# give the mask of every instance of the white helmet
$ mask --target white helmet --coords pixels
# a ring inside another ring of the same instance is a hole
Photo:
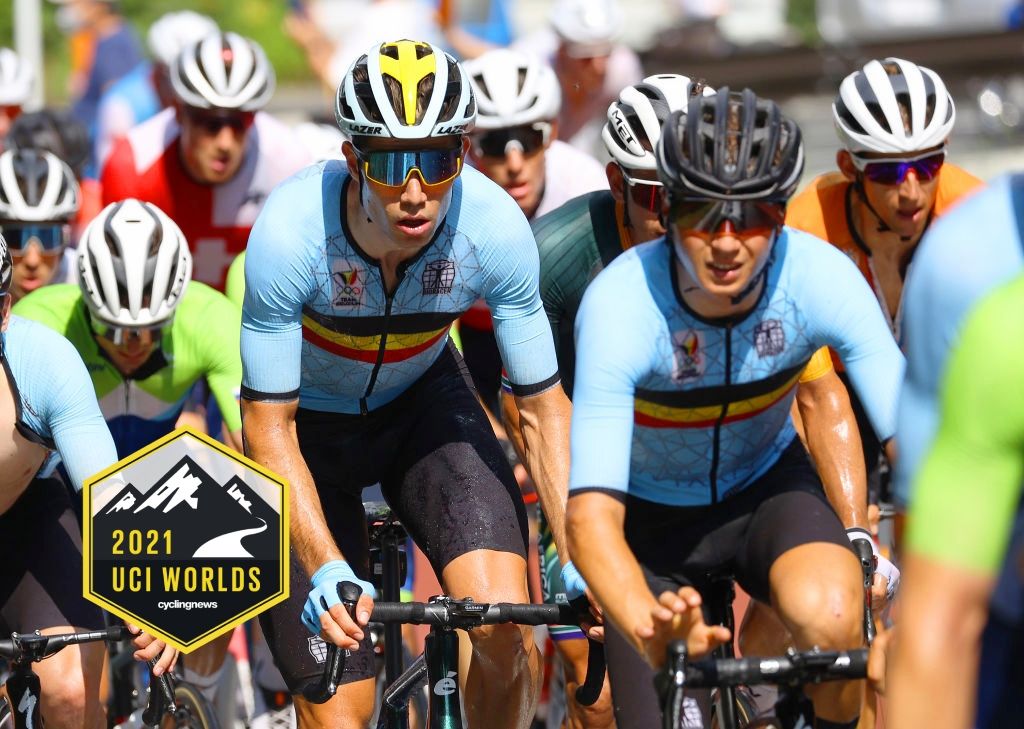
[[[200,108],[218,108],[254,111],[264,107],[274,92],[276,75],[261,46],[233,32],[222,33],[216,32],[184,47],[171,67],[170,77],[175,93],[184,104]]]
[[[27,102],[31,94],[34,78],[34,72],[31,64],[9,48],[0,48],[0,105],[7,106],[22,106]]]
[[[338,89],[335,102],[336,119],[341,130],[347,136],[375,136],[405,139],[424,139],[430,137],[459,136],[472,129],[476,116],[476,103],[466,71],[455,59],[440,48],[425,42],[404,39],[373,45],[350,66]],[[421,114],[417,113],[417,98],[422,82],[433,77],[432,92]],[[389,83],[397,87],[394,97]]]
[[[852,152],[902,153],[924,150],[941,144],[950,136],[955,120],[954,102],[940,77],[932,70],[898,58],[887,58],[883,61],[873,60],[844,79],[832,107],[836,130],[843,146]],[[901,107],[906,111],[910,124],[904,123]]]
[[[76,215],[80,206],[80,189],[71,168],[54,154],[39,149],[9,149],[0,154],[0,220],[26,222],[47,222],[68,221]]]
[[[655,150],[661,135],[662,126],[673,111],[686,109],[691,98],[699,95],[710,96],[716,91],[701,81],[693,81],[687,76],[672,74],[659,74],[645,78],[640,84],[626,87],[620,92],[618,100],[609,105],[607,116],[608,120],[602,131],[602,138],[608,152],[616,162],[628,169],[641,170],[656,170]]]
[[[156,61],[166,66],[170,66],[184,47],[218,31],[217,23],[207,16],[188,10],[184,10],[162,14],[150,27],[147,36],[149,48]]]
[[[586,46],[611,45],[619,35],[625,21],[625,16],[617,0],[556,0],[549,16],[550,23],[557,34],[564,40],[574,44]]]
[[[478,129],[499,129],[553,119],[559,114],[561,103],[561,92],[559,83],[554,71],[549,65],[533,56],[507,49],[495,49],[463,64],[470,79],[478,106],[476,125]]]
[[[192,261],[187,242],[179,226],[155,205],[129,198],[109,205],[87,226],[78,245],[78,263],[79,281],[83,296],[92,317],[104,325],[128,328],[160,327],[171,319],[191,277]]]

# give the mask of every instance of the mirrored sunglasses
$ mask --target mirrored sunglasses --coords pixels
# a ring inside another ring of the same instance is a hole
[[[852,155],[854,165],[858,170],[862,171],[867,179],[878,184],[889,185],[901,184],[905,179],[908,173],[912,170],[919,181],[929,181],[936,177],[944,163],[946,152],[942,150],[904,159],[892,159],[878,160]]]
[[[425,185],[439,185],[450,181],[460,174],[462,163],[462,145],[453,149],[407,150],[356,151],[357,156],[361,162],[366,178],[378,184],[390,187],[403,187],[415,171]]]
[[[552,126],[546,122],[536,122],[531,124],[491,130],[483,131],[473,135],[471,143],[477,156],[497,158],[506,156],[513,149],[518,149],[523,155],[530,155],[545,147],[549,142]]]

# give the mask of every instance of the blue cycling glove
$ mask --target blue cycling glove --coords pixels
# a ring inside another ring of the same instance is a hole
[[[584,597],[587,587],[585,580],[575,567],[572,561],[568,561],[561,569],[561,577],[565,590],[566,598],[570,603],[577,598]]]
[[[338,583],[346,581],[356,584],[365,592],[375,599],[376,595],[374,585],[358,578],[345,560],[334,560],[326,563],[313,574],[311,580],[313,586],[308,595],[301,618],[303,624],[313,635],[319,635],[322,629],[320,618],[332,606],[341,602],[338,592]]]

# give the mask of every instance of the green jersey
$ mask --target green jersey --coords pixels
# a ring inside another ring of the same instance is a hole
[[[236,304],[240,310],[243,303],[245,288],[245,276],[244,272],[245,256],[245,251],[242,251],[234,260],[228,268],[225,287],[225,294],[229,300]]]
[[[1022,485],[1024,481],[1024,385],[1021,380],[1024,362],[1024,276],[990,294],[971,312],[947,364],[942,390],[939,432],[913,484],[914,495],[908,528],[908,543],[914,551],[938,560],[994,576],[1006,560],[1013,525],[1022,518]]]
[[[101,409],[114,438],[119,459],[172,431],[194,384],[201,378],[206,379],[230,431],[234,432],[242,428],[238,400],[241,381],[240,336],[240,312],[226,297],[206,285],[193,281],[188,284],[170,325],[162,330],[161,345],[143,365],[128,377],[122,376],[97,343],[79,287],[73,284],[52,285],[41,288],[20,300],[13,309],[16,314],[42,323],[70,340],[81,356],[91,377]]]
[[[576,315],[586,287],[597,273],[624,251],[615,214],[615,202],[610,192],[606,190],[586,194],[576,198],[534,221],[532,226],[539,250],[541,275],[540,292],[556,346],[562,386],[571,398],[575,363],[574,328]]]

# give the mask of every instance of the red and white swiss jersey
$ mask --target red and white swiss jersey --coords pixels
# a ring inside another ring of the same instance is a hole
[[[126,136],[117,140],[104,164],[101,177],[104,205],[130,197],[153,203],[164,211],[181,227],[193,254],[193,278],[223,291],[227,269],[236,255],[245,249],[251,228],[272,188],[295,172],[313,161],[288,127],[268,114],[258,112],[249,134],[245,158],[235,177],[221,185],[203,185],[187,175],[179,154],[179,128],[173,108],[165,110],[130,130]]]

